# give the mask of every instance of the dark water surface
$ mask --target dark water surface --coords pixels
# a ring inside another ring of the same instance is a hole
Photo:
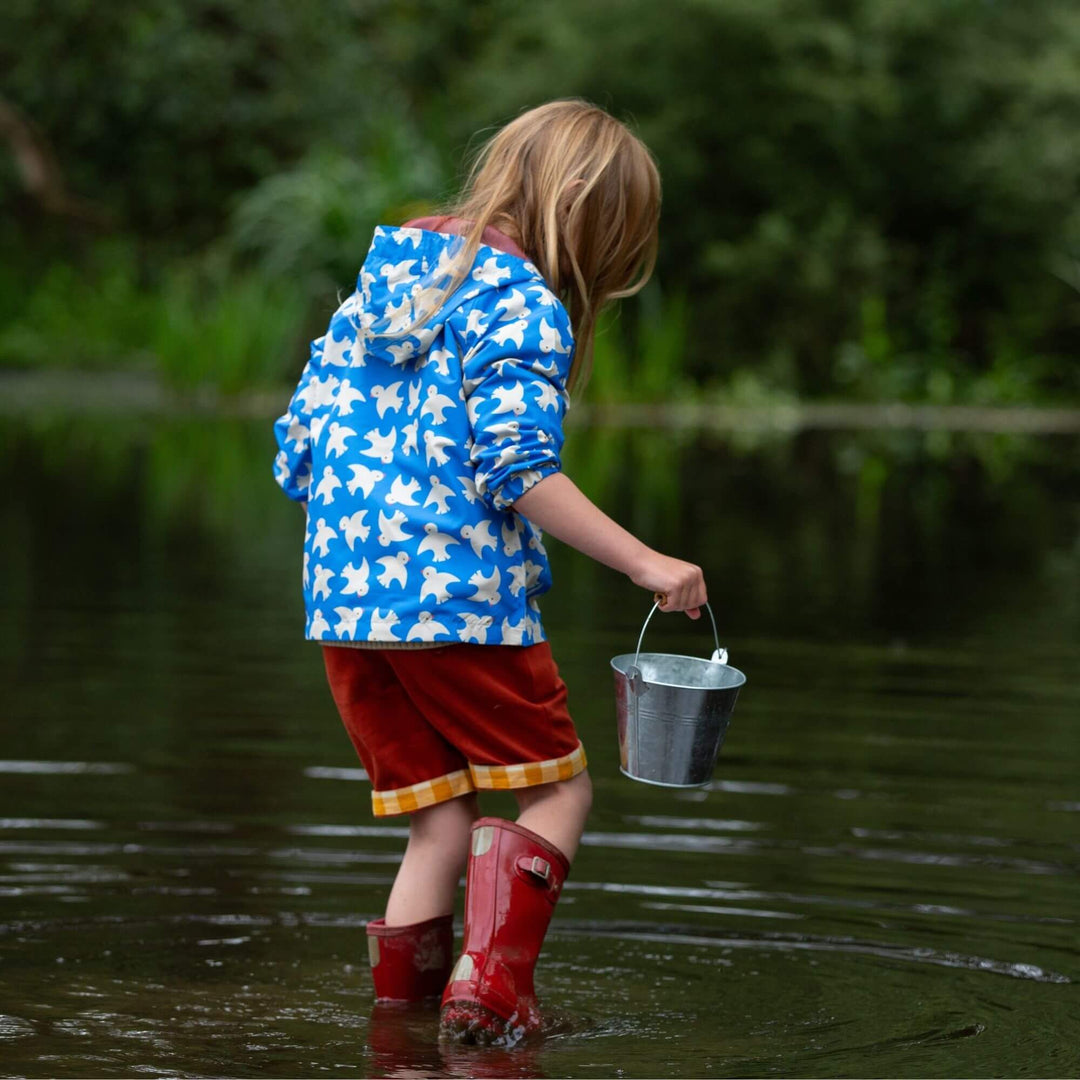
[[[303,643],[297,586],[300,516],[272,487],[267,425],[207,420],[75,421],[3,421],[0,435],[0,1074],[12,1076],[385,1076],[1077,1075],[1080,1071],[1080,684],[1080,442],[1074,439],[831,433],[786,440],[572,430],[567,468],[597,500],[656,545],[703,563],[731,661],[750,676],[711,788],[680,793],[638,785],[618,775],[609,657],[631,648],[650,600],[624,580],[553,544],[555,586],[544,615],[591,761],[597,805],[537,973],[553,1029],[542,1043],[509,1051],[440,1050],[432,1012],[372,1011],[363,924],[379,914],[403,844],[402,822],[371,819],[367,789],[324,686],[318,649]],[[649,630],[653,649],[707,655],[712,646],[702,628],[673,615]]]

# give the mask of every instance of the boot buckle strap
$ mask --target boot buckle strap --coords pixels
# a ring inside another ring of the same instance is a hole
[[[552,885],[552,868],[549,862],[537,856],[521,856],[518,860],[517,869],[538,879],[546,885]]]

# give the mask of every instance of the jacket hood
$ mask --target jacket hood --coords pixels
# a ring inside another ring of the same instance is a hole
[[[406,367],[425,354],[453,312],[487,292],[501,292],[514,285],[546,284],[534,263],[481,243],[469,275],[422,326],[413,329],[418,314],[439,300],[453,272],[455,259],[465,246],[465,237],[410,227],[389,228],[381,225],[375,229],[373,239],[358,278],[356,291],[343,312],[355,320],[358,342],[366,361],[380,361],[392,367]]]

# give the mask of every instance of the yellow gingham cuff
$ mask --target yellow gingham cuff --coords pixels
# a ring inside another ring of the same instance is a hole
[[[580,741],[575,750],[562,757],[540,762],[505,765],[469,765],[472,784],[477,790],[506,790],[534,786],[569,779],[586,769],[587,762],[584,749]]]
[[[475,789],[466,768],[446,775],[405,787],[388,791],[372,791],[373,814],[377,817],[398,815],[408,813],[470,793]]]

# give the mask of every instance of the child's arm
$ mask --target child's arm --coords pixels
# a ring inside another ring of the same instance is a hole
[[[556,471],[536,483],[515,501],[513,508],[546,532],[602,563],[628,575],[635,584],[666,597],[660,609],[665,612],[684,611],[692,618],[700,618],[700,606],[706,602],[707,596],[702,570],[693,564],[666,556],[650,548],[616,523],[585,496],[569,477]]]

